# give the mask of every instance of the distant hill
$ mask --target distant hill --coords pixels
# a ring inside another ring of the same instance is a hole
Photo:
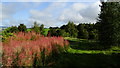
[[[1,26],[0,24],[0,32],[9,27],[6,26]]]
[[[9,28],[6,26],[1,26],[0,24],[0,28]]]

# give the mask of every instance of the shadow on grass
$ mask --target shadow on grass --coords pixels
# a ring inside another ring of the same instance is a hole
[[[120,68],[120,54],[105,55],[103,54],[76,54],[64,53],[57,63],[56,64],[55,68]]]
[[[8,66],[10,67],[6,66],[2,67],[3,68],[120,68],[120,54],[113,54],[109,55],[99,54],[76,54],[64,53],[62,54],[61,55],[59,59],[58,57],[58,59],[54,65],[52,66],[34,66],[36,67],[28,66],[16,66],[12,67]]]
[[[98,44],[99,43],[93,40],[82,40],[76,41],[68,40],[70,44],[70,47],[74,49],[87,50],[105,50],[111,48],[107,46],[105,47],[104,45],[104,47]]]

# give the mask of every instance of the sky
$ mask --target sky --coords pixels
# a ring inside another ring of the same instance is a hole
[[[45,1],[41,0],[2,0],[2,2],[0,4],[0,15],[3,15],[1,16],[0,17],[0,22],[3,22],[0,25],[3,26],[18,26],[20,24],[24,24],[28,27],[32,27],[34,22],[36,21],[37,23],[41,25],[42,24],[46,25],[44,26],[47,27],[59,27],[63,25],[68,23],[68,21],[72,21],[76,24],[83,23],[95,23],[97,20],[98,14],[100,13],[100,9],[99,4],[100,6],[100,1],[98,0],[75,0],[77,1],[71,0],[43,0]]]

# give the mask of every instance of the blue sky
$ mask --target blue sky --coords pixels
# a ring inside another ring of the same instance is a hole
[[[0,0],[3,2],[94,2],[99,0]],[[107,0],[105,0],[105,1],[106,1]]]
[[[29,27],[33,26],[34,21],[35,21],[39,24],[44,24],[46,28],[47,27],[51,27],[50,26],[54,27],[56,26],[60,26],[64,24],[67,24],[68,21],[72,21],[76,24],[83,23],[90,23],[88,22],[95,23],[96,21],[96,19],[100,11],[100,6],[99,8],[100,3],[99,0],[93,0],[90,2],[73,2],[75,1],[70,2],[68,0],[64,0],[69,2],[47,2],[48,1],[44,2],[34,2],[31,0],[31,1],[21,2],[23,0],[19,1],[21,0],[13,0],[13,2],[9,2],[9,0],[5,0],[1,2],[3,3],[1,4],[0,5],[0,9],[2,6],[2,8],[0,12],[3,12],[1,13],[2,17],[0,17],[0,19],[2,23],[1,25],[0,23],[0,25],[9,26],[17,26],[21,23],[23,23]],[[36,1],[38,0],[33,0]],[[80,0],[82,1],[84,0]]]

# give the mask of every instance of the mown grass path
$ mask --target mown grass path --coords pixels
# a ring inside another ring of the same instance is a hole
[[[90,41],[82,39],[72,38],[67,38],[69,37],[65,38],[66,39],[70,42],[70,46],[66,53],[64,53],[61,55],[61,59],[60,57],[59,60],[56,64],[55,68],[120,68],[120,49],[119,47],[115,47],[107,48],[107,49],[96,45],[95,47],[94,41]],[[92,43],[89,43],[90,42]]]
[[[67,37],[68,38],[64,38],[66,39],[70,42],[70,46],[68,50],[66,50],[70,53],[84,54],[112,54],[112,53],[116,54],[120,53],[120,47],[116,46],[111,47],[107,48],[106,48],[102,46],[98,45],[99,44],[95,42],[97,41],[91,40],[79,39],[75,38],[71,38]]]

